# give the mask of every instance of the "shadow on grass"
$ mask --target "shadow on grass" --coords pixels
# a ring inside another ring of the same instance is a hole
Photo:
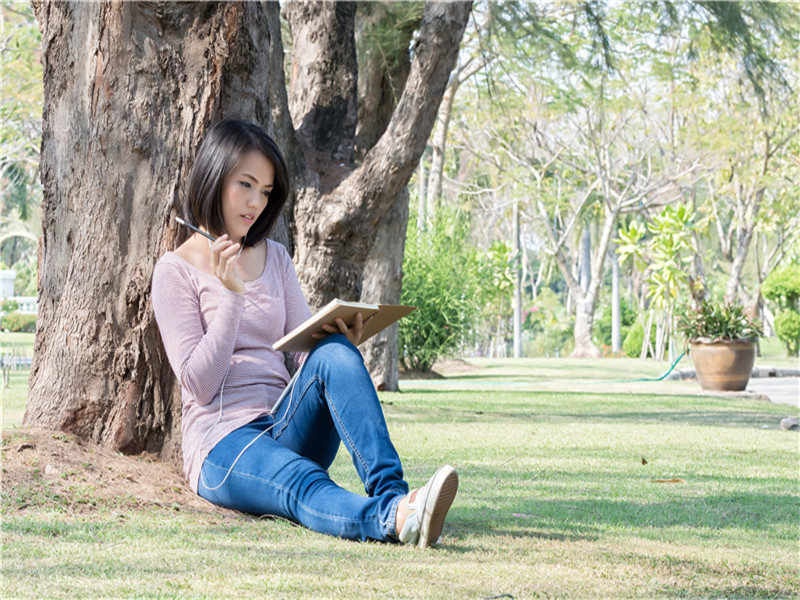
[[[732,476],[692,476],[687,486],[658,487],[647,477],[622,473],[551,471],[535,473],[528,479],[515,469],[501,472],[488,468],[463,468],[464,492],[482,500],[478,506],[460,508],[457,501],[448,519],[448,527],[457,538],[468,539],[473,535],[491,537],[506,536],[565,541],[596,540],[607,535],[608,530],[628,531],[637,530],[638,536],[680,541],[689,529],[713,539],[721,530],[741,530],[755,536],[768,536],[777,541],[796,544],[796,518],[800,505],[796,480],[776,477],[749,479]],[[757,486],[755,492],[740,488]],[[731,491],[719,494],[720,489]],[[569,497],[558,498],[567,492]]]
[[[389,406],[393,418],[409,418],[421,423],[430,423],[447,420],[465,421],[507,419],[529,419],[537,423],[553,421],[628,423],[661,423],[744,428],[760,428],[766,425],[778,425],[781,412],[770,405],[759,403],[746,403],[736,399],[722,399],[668,395],[645,397],[640,394],[618,394],[612,399],[593,393],[531,392],[503,392],[503,399],[495,399],[487,391],[464,391],[422,390],[402,394],[401,401],[384,400],[384,405]],[[420,399],[407,403],[412,394]]]

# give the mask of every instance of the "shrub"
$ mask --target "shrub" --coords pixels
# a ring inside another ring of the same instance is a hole
[[[644,329],[642,324],[638,321],[630,327],[622,345],[622,349],[625,354],[630,357],[638,357],[641,355],[641,351],[644,338]]]
[[[527,357],[567,356],[571,350],[573,327],[572,319],[567,316],[565,308],[558,298],[557,294],[547,287],[543,287],[538,293],[536,300],[530,308],[523,313],[523,355]]]
[[[401,303],[416,306],[416,310],[399,322],[399,355],[405,369],[428,371],[438,358],[455,349],[469,334],[479,315],[481,293],[478,287],[478,259],[476,250],[467,243],[469,224],[467,220],[440,210],[429,231],[420,233],[416,231],[414,218],[410,218],[403,267],[403,280]]]
[[[786,347],[788,355],[797,357],[800,352],[800,313],[793,310],[783,310],[777,316],[774,323],[776,334]]]
[[[603,306],[598,317],[595,321],[593,329],[595,341],[598,345],[612,346],[612,308],[610,302]],[[636,320],[636,312],[630,305],[625,298],[620,298],[620,338],[624,341],[628,333],[630,327]]]
[[[644,326],[638,319],[634,324],[630,326],[628,333],[622,344],[622,349],[626,356],[639,358],[641,355],[642,346],[644,339]],[[650,343],[654,349],[656,341],[655,325],[652,325],[650,333]],[[649,349],[646,356],[652,356]]]
[[[797,310],[800,309],[800,265],[791,265],[786,267],[772,271],[763,282],[762,289],[762,293],[764,297],[777,303],[780,308]]]
[[[36,315],[24,314],[13,312],[3,316],[0,322],[0,327],[5,330],[6,329],[12,332],[35,332],[36,328]]]
[[[3,315],[11,313],[16,311],[19,307],[19,303],[16,301],[8,298],[4,298],[0,304],[0,311]]]

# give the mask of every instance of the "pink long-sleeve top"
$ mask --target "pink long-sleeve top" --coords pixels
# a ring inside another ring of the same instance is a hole
[[[267,240],[267,256],[264,271],[258,279],[245,283],[245,294],[228,290],[216,277],[198,269],[173,252],[168,252],[158,262],[153,273],[152,298],[156,318],[169,361],[182,388],[182,446],[185,476],[196,492],[203,461],[216,444],[232,431],[269,412],[290,379],[282,352],[273,349],[272,344],[310,317],[310,310],[303,296],[296,273],[286,248],[271,240]],[[295,363],[299,365],[306,355],[296,354]]]

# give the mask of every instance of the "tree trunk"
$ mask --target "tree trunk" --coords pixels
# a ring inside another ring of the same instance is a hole
[[[363,302],[378,303],[398,303],[400,299],[402,279],[402,266],[405,244],[405,235],[398,234],[405,231],[408,220],[408,191],[404,187],[398,199],[380,221],[376,238],[366,263],[361,298]],[[360,348],[377,390],[397,391],[399,375],[398,366],[398,325],[394,324],[367,341]]]
[[[365,55],[359,65],[357,147],[356,151],[357,161],[374,146],[386,130],[408,79],[411,63],[408,49],[419,20],[405,21],[406,25],[399,36],[390,36],[390,44],[371,44],[363,37],[371,37],[373,31],[396,27],[395,16],[388,4],[364,3],[358,6],[357,20]],[[396,304],[400,302],[403,262],[409,198],[407,188],[402,188],[395,201],[378,223],[375,242],[368,255],[361,295],[361,301]],[[360,348],[377,390],[398,391],[398,325],[393,325],[364,343]]]
[[[178,234],[171,218],[179,211],[179,191],[195,151],[210,121],[223,116],[243,116],[271,127],[267,96],[268,54],[258,50],[270,44],[265,12],[259,4],[41,3],[33,5],[43,33],[44,101],[41,177],[44,188],[40,299],[37,337],[24,424],[68,431],[125,452],[149,451],[173,458],[178,457],[180,399],[150,306],[150,278],[157,258],[175,245]]]
[[[432,141],[432,153],[427,190],[427,202],[428,212],[435,215],[438,211],[441,199],[444,166],[445,148],[455,95],[460,81],[456,78],[451,81],[446,90],[437,114],[436,124]]]
[[[591,280],[591,228],[589,224],[587,224],[584,229],[581,245],[580,260],[580,288],[585,293],[588,291]]]
[[[619,262],[616,252],[612,249],[610,256],[612,267],[612,328],[611,343],[612,353],[617,355],[621,350],[621,325],[620,302],[620,283]]]
[[[745,262],[747,256],[757,220],[757,217],[765,190],[763,187],[756,191],[751,210],[749,216],[743,209],[742,214],[743,218],[738,231],[736,250],[727,284],[724,298],[726,302],[731,303],[736,301],[737,297],[737,292]]]
[[[584,297],[576,298],[576,313],[574,335],[575,348],[570,356],[574,358],[598,358],[601,354],[592,341],[592,332],[594,312],[594,307],[590,299]]]
[[[334,298],[357,299],[361,294],[363,272],[369,252],[374,243],[377,223],[396,200],[401,190],[406,186],[423,151],[435,119],[437,109],[455,61],[469,12],[469,3],[427,3],[423,15],[418,38],[413,51],[414,58],[406,86],[386,131],[364,158],[363,164],[354,169],[340,162],[325,161],[324,153],[317,151],[314,163],[320,175],[320,188],[298,196],[295,208],[295,221],[297,225],[296,260],[300,280],[310,304],[317,308]],[[322,64],[316,59],[321,52],[316,48],[311,59],[297,56],[302,49],[294,51],[300,67],[292,69],[296,87],[307,81],[322,81],[316,88],[301,92],[294,90],[291,98],[330,97],[323,83],[339,78],[333,66]],[[324,11],[314,12],[290,2],[286,9],[295,39],[307,39],[321,28],[334,27],[353,32],[352,20],[342,20],[332,24]],[[291,110],[296,127],[310,119],[304,107],[320,104],[307,101]],[[325,144],[316,144],[314,135],[319,135],[323,143],[330,132],[319,130],[304,140],[313,151]],[[352,34],[340,36],[341,43],[352,43]],[[342,100],[337,105],[350,106],[349,102]],[[337,122],[328,122],[329,127],[337,127]]]
[[[595,257],[591,267],[588,289],[584,293],[573,280],[570,284],[576,295],[576,316],[574,334],[575,347],[570,357],[599,357],[601,353],[594,344],[592,338],[592,331],[594,312],[602,284],[606,257],[618,216],[617,210],[606,208],[603,226],[597,245]],[[586,243],[588,236],[584,235],[584,244]]]
[[[520,243],[520,224],[519,205],[515,202],[513,208],[513,222],[514,272],[513,324],[513,354],[514,358],[520,358],[522,355],[522,342],[521,313],[522,298],[521,294],[522,282],[521,256]]]
[[[469,13],[470,3],[426,4],[408,85],[385,133],[357,170],[354,165],[356,67],[351,43],[354,8],[341,4],[287,5],[287,9],[303,16],[294,18],[295,61],[291,114],[283,76],[278,3],[36,3],[34,7],[43,32],[44,102],[41,174],[44,187],[40,303],[37,338],[25,424],[64,430],[128,453],[145,450],[177,459],[180,446],[180,395],[164,352],[150,305],[150,278],[157,259],[180,242],[185,232],[176,230],[172,219],[180,208],[180,194],[194,154],[210,123],[225,116],[259,122],[285,149],[294,187],[284,226],[293,227],[298,269],[311,304],[317,306],[331,297],[359,298],[364,267],[381,219],[405,187],[430,132]],[[275,236],[291,245],[292,239],[284,229]]]

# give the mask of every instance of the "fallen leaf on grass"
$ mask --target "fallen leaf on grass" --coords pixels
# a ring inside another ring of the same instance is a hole
[[[686,484],[686,481],[682,479],[677,478],[674,478],[670,479],[654,479],[650,481],[653,483],[659,483],[680,484]]]

